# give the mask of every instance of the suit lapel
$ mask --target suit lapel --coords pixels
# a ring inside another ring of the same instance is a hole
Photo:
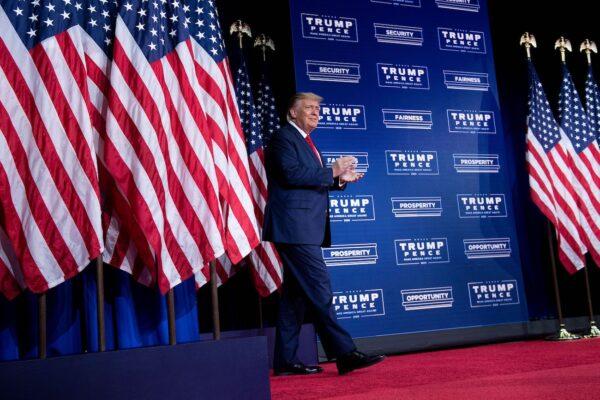
[[[317,149],[319,153],[320,161],[317,156],[308,143],[298,130],[290,124],[288,124],[287,127],[293,134],[297,141],[302,142],[298,145],[305,149],[305,152],[308,152],[316,164],[320,167],[322,167],[321,161],[323,158],[320,151]]]

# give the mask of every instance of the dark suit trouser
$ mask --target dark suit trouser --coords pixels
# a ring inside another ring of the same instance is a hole
[[[355,350],[356,348],[350,335],[338,324],[332,304],[333,298],[328,271],[322,257],[321,247],[314,245],[275,244],[284,266],[284,277],[277,321],[277,326],[274,364],[276,368],[283,365],[299,363],[297,356],[300,330],[307,308],[313,312],[315,327],[327,356],[330,359]]]

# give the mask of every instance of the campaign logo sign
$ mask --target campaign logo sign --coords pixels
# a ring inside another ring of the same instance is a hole
[[[449,89],[479,91],[488,91],[490,86],[488,73],[482,73],[461,71],[443,70],[444,82],[445,86]]]
[[[386,157],[387,175],[439,175],[438,158],[437,151],[407,150],[385,150]]]
[[[484,32],[464,29],[437,27],[440,50],[486,54],[485,41],[485,37]]]
[[[355,244],[333,245],[327,248],[322,248],[322,253],[325,264],[329,267],[338,266],[366,265],[371,264],[376,264],[378,259],[377,244],[375,243],[366,243],[364,244]]]
[[[437,217],[441,216],[443,209],[441,199],[441,197],[391,197],[392,207],[392,212],[396,218],[417,217]]]
[[[375,221],[374,201],[372,195],[338,194],[331,194],[329,198],[329,210],[331,222],[372,221]]]
[[[302,34],[303,38],[312,39],[319,39],[350,42],[358,42],[357,23],[356,19],[344,17],[313,14],[301,13],[302,25]]]
[[[424,40],[422,27],[415,27],[378,23],[374,23],[374,35],[378,43],[384,43],[408,45],[422,46]]]
[[[498,173],[500,169],[499,155],[495,154],[453,154],[454,168],[459,173]]]
[[[517,281],[515,280],[500,280],[496,281],[474,282],[469,282],[468,285],[470,300],[470,304],[471,308],[496,306],[505,305],[514,305],[519,304],[519,299]]]
[[[406,265],[446,263],[450,262],[448,249],[447,238],[411,238],[409,239],[397,239],[394,241],[396,254],[396,264],[400,266]]]
[[[507,217],[507,213],[505,195],[503,194],[457,194],[457,199],[460,218],[476,218],[499,217]]]
[[[436,4],[437,4],[439,8],[449,9],[461,11],[475,12],[479,12],[480,7],[479,0],[436,0]]]
[[[319,128],[340,129],[366,130],[366,126],[365,109],[364,105],[332,104],[326,104],[322,103],[320,106]]]
[[[347,83],[358,83],[361,77],[360,72],[360,65],[353,63],[345,63],[324,61],[312,60],[306,60],[307,72],[310,81],[316,81],[338,82]]]
[[[426,110],[414,110],[392,109],[382,109],[383,117],[383,122],[386,128],[401,129],[411,129],[428,130],[432,129],[433,122],[432,119],[432,111]]]
[[[463,239],[465,253],[468,259],[497,258],[511,257],[511,249],[510,238],[506,237],[507,238],[496,238],[474,239]]]
[[[433,288],[425,288],[401,290],[402,300],[402,305],[406,311],[411,311],[444,308],[451,308],[453,305],[453,287],[435,287]]]
[[[494,112],[490,111],[480,111],[464,110],[448,109],[447,114],[448,124],[450,133],[460,133],[483,134],[495,134],[496,130]]]
[[[372,3],[376,3],[390,5],[399,6],[420,7],[421,7],[421,0],[370,0]]]
[[[328,151],[321,153],[325,161],[326,167],[331,167],[335,160],[342,157],[347,156],[352,156],[357,159],[357,163],[355,168],[356,172],[361,173],[367,173],[369,165],[368,156],[368,152],[338,152]]]
[[[418,89],[429,90],[428,68],[424,66],[384,63],[377,63],[378,79],[378,83],[380,87],[387,87],[403,89]]]
[[[334,310],[338,319],[356,318],[381,316],[385,315],[384,297],[382,289],[364,289],[362,290],[352,290],[333,292],[333,304]]]

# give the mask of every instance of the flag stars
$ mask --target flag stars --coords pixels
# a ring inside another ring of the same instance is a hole
[[[126,3],[124,6],[127,11],[132,11],[133,9],[133,5],[130,3]]]
[[[35,37],[37,33],[32,27],[30,30],[26,32],[29,36],[31,38]]]
[[[151,50],[153,51],[157,49],[157,45],[156,44],[151,42],[148,46],[150,49]]]
[[[63,18],[63,20],[65,20],[70,18],[70,14],[65,11],[67,10],[64,10],[62,14],[60,14]]]
[[[146,30],[145,29],[145,25],[140,21],[136,26],[136,28],[140,31]]]
[[[56,11],[55,10],[55,6],[51,3],[50,3],[45,6],[48,10],[50,12]]]
[[[83,8],[81,3],[76,3],[74,7],[79,11],[83,9],[81,8]]]
[[[88,10],[90,13],[91,14],[96,12],[96,7],[91,5],[88,8]]]
[[[38,15],[34,13],[32,14],[27,18],[33,22],[34,22],[38,21]]]
[[[43,21],[46,25],[47,27],[52,26],[54,21],[48,17],[47,19]]]
[[[18,6],[14,11],[17,17],[18,16],[23,16],[23,9],[20,9]]]

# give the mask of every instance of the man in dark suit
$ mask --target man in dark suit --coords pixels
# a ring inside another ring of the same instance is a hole
[[[284,264],[284,279],[278,316],[274,367],[276,375],[309,374],[321,372],[321,367],[303,365],[297,356],[299,334],[306,308],[313,310],[315,327],[328,358],[335,358],[339,373],[344,374],[358,368],[366,367],[383,360],[383,356],[369,356],[357,351],[352,337],[338,324],[332,304],[333,298],[327,268],[322,257],[321,247],[330,245],[328,190],[343,190],[348,182],[356,181],[363,176],[354,171],[355,157],[343,157],[336,160],[330,168],[323,164],[321,156],[309,135],[318,126],[321,97],[311,93],[298,93],[291,99],[287,117],[289,121],[272,138],[266,153],[266,166],[269,184],[263,231],[263,240],[274,242]]]

